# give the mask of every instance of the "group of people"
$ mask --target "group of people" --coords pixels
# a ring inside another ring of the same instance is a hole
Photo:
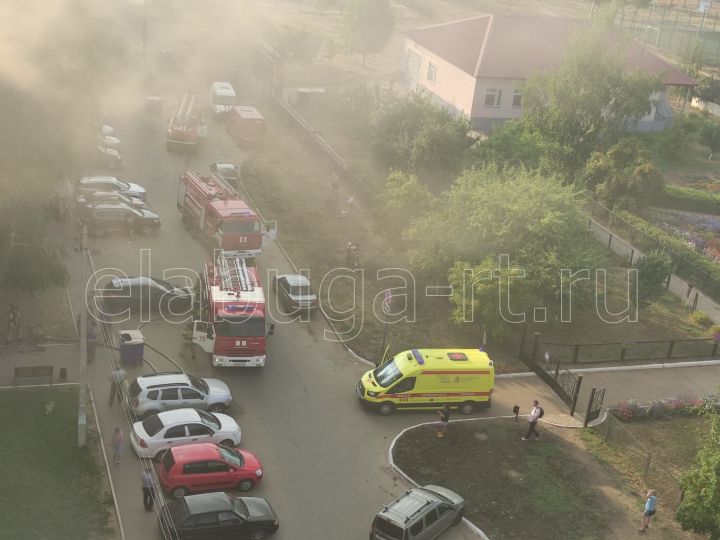
[[[527,441],[533,437],[537,440],[541,439],[537,429],[537,425],[539,421],[544,415],[544,410],[540,405],[538,400],[533,400],[531,410],[528,416],[528,426],[526,434],[520,440]],[[655,515],[657,502],[658,499],[656,490],[652,489],[647,492],[643,511],[642,522],[639,532],[646,532],[649,527],[651,518]],[[446,403],[438,412],[440,420],[439,428],[436,432],[436,437],[443,438],[447,436],[449,419],[451,414],[450,406]],[[519,405],[514,405],[513,412],[516,422],[520,410]]]
[[[141,482],[144,511],[152,511],[154,508],[154,503],[156,496],[156,484],[151,469],[144,466],[141,475]],[[109,405],[112,406],[116,399],[120,403],[121,397],[122,386],[127,377],[126,372],[122,369],[117,369],[110,374],[109,379],[111,385],[110,388]],[[110,446],[112,450],[112,459],[115,464],[120,464],[125,444],[125,437],[121,428],[116,426],[113,431],[110,441]]]

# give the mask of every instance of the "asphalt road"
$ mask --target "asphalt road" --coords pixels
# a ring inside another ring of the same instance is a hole
[[[157,319],[141,324],[148,341],[192,374],[220,378],[228,383],[236,400],[229,412],[243,428],[243,446],[259,454],[267,475],[253,494],[268,497],[281,519],[277,539],[366,539],[373,515],[405,487],[389,470],[386,451],[394,435],[408,425],[436,419],[434,412],[400,414],[387,418],[368,413],[357,404],[354,391],[358,378],[369,367],[355,359],[339,344],[323,339],[326,324],[318,315],[309,323],[287,323],[281,314],[276,316],[276,334],[269,339],[267,365],[261,369],[241,369],[213,368],[205,356],[191,357],[189,345],[182,337],[184,326]],[[132,241],[122,234],[89,241],[96,270],[119,269],[131,276],[143,273],[162,277],[165,270],[184,269],[199,271],[212,254],[183,229],[175,203],[177,177],[186,165],[186,157],[166,151],[164,136],[164,116],[147,116],[142,109],[142,96],[137,96],[137,110],[113,122],[125,143],[126,167],[119,176],[146,186],[149,206],[160,214],[164,222],[159,232],[149,237],[136,236]],[[111,470],[128,539],[157,538],[153,514],[142,512],[139,477],[141,464],[129,448],[121,464]],[[111,359],[102,357],[89,370],[106,439],[115,425],[122,425],[128,434],[130,420],[117,404],[111,409],[105,403]],[[188,166],[206,172],[209,163],[223,158],[240,163],[244,157],[227,138],[221,123],[210,124],[210,136],[205,146],[189,159]],[[257,261],[263,275],[272,267],[284,272],[292,270],[276,246],[270,245]],[[508,414],[516,398],[506,401],[500,393],[490,414]],[[170,363],[150,351],[147,356],[159,370],[174,369]],[[473,537],[462,525],[444,538]],[[114,329],[139,326],[139,320],[114,325]],[[271,312],[277,313],[268,290]]]

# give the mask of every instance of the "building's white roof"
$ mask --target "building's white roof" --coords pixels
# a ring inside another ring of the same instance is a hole
[[[234,89],[229,82],[213,82],[212,85],[213,92],[218,95],[229,96],[236,96]]]

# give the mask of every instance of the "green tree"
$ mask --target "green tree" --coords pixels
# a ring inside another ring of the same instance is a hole
[[[445,109],[434,104],[424,97],[414,95],[408,98],[400,98],[391,101],[381,108],[375,118],[371,144],[373,155],[380,165],[387,169],[411,172],[427,183],[433,183],[444,188],[448,186],[460,172],[465,164],[468,152],[473,142],[469,135],[469,125],[465,118],[454,116]]]
[[[322,42],[318,36],[302,28],[287,27],[280,32],[275,41],[275,46],[278,51],[296,61],[308,63],[312,62],[318,55],[322,46]]]
[[[511,120],[493,129],[489,137],[477,144],[473,154],[473,160],[478,163],[495,163],[501,167],[510,166],[523,166],[527,168],[535,168],[539,166],[543,155],[545,151],[544,142],[539,133],[528,129],[527,125],[523,122],[518,120]]]
[[[586,165],[583,176],[585,186],[596,195],[599,199],[612,208],[617,207],[624,209],[637,210],[646,206],[650,200],[664,188],[664,182],[661,174],[642,149],[635,138],[626,138],[610,148],[605,152],[594,152],[590,157]]]
[[[716,412],[708,412],[712,425],[702,447],[698,451],[693,468],[682,477],[681,486],[683,493],[683,497],[676,511],[675,517],[684,530],[690,530],[696,533],[710,535],[711,540],[720,540],[720,415]]]
[[[572,181],[574,172],[581,170],[592,153],[607,148],[616,142],[627,126],[632,124],[651,111],[650,96],[663,87],[659,77],[651,77],[636,70],[629,70],[627,64],[627,52],[623,43],[609,45],[609,28],[613,19],[607,12],[595,18],[591,27],[585,27],[570,39],[562,62],[556,69],[529,77],[524,88],[524,121],[529,129],[540,134],[551,151],[544,156],[545,165],[561,175],[565,181]]]
[[[391,174],[377,199],[376,206],[376,212],[385,232],[397,239],[401,238],[403,232],[412,221],[413,216],[424,215],[429,211],[435,199],[425,186],[418,182],[417,178],[413,175],[396,171]]]
[[[709,102],[716,103],[720,102],[720,80],[711,77],[701,76],[699,79],[699,84],[692,89],[692,94],[704,101]]]
[[[345,24],[347,35],[347,45],[350,52],[362,54],[362,66],[365,67],[366,55],[379,52],[382,50],[392,35],[395,24],[395,16],[388,0],[349,0],[345,10]]]
[[[587,239],[584,217],[580,211],[575,188],[561,185],[556,179],[520,169],[501,169],[491,166],[483,169],[466,171],[434,207],[437,212],[417,218],[405,237],[410,243],[413,268],[433,274],[443,271],[453,288],[454,319],[458,322],[470,319],[481,321],[491,335],[500,337],[508,326],[501,315],[498,302],[510,290],[509,298],[513,313],[532,312],[533,307],[544,306],[550,315],[558,313],[560,305],[560,268],[581,269],[597,263],[597,253]],[[573,299],[589,299],[585,282],[573,290]],[[502,255],[509,256],[507,268],[499,263]],[[446,265],[455,260],[449,270]]]
[[[650,300],[660,295],[665,289],[664,285],[672,269],[672,260],[669,255],[659,250],[653,250],[648,254],[638,259],[632,266],[638,271],[637,292],[638,299],[641,305],[645,305]]]
[[[720,151],[720,124],[717,120],[707,119],[703,124],[700,130],[700,137],[702,142],[711,152],[708,159],[712,159],[713,155],[719,151]]]

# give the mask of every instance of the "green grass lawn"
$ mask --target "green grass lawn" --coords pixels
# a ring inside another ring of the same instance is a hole
[[[614,515],[618,521],[625,511],[604,492],[595,488],[612,481],[604,469],[588,466],[581,457],[583,451],[573,444],[541,427],[542,441],[520,441],[527,424],[523,421],[516,423],[511,419],[450,423],[447,438],[441,439],[434,437],[435,426],[425,426],[409,431],[399,439],[394,451],[395,463],[420,485],[437,484],[454,490],[466,498],[466,516],[492,539],[532,538],[540,540],[605,538],[610,527],[606,515]]]
[[[0,507],[2,511],[0,539],[15,540],[23,539],[42,540],[101,540],[112,538],[112,530],[109,526],[111,499],[106,493],[102,467],[97,457],[98,441],[95,432],[88,431],[89,444],[80,450],[77,446],[77,387],[33,388],[0,391],[0,422],[4,431],[0,454],[3,488],[0,492]]]
[[[652,420],[628,422],[619,422],[611,419],[594,428],[583,430],[582,437],[588,449],[600,459],[610,465],[627,479],[628,484],[637,497],[642,497],[646,488],[651,485],[662,486],[662,496],[665,514],[673,515],[680,499],[679,479],[692,465],[703,436],[709,430],[709,422],[704,416],[679,416],[661,420]],[[647,465],[647,455],[652,455],[647,473],[643,475],[643,470]]]

